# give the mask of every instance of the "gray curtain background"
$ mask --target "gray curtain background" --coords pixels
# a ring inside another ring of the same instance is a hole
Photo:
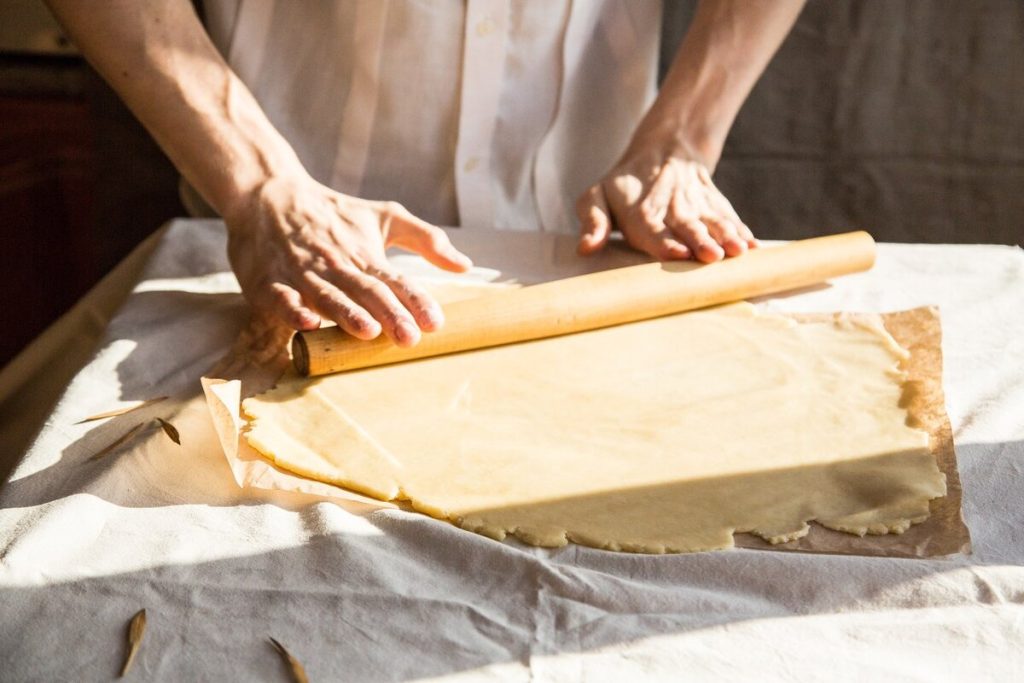
[[[737,118],[715,180],[759,237],[789,239],[862,228],[884,241],[1024,243],[1024,0],[811,0]],[[665,25],[662,43],[663,65],[670,60],[691,18],[697,0],[665,0]]]

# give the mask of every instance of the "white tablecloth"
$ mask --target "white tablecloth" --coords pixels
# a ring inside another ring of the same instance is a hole
[[[415,513],[322,503],[312,498],[241,491],[235,486],[201,399],[198,378],[230,345],[247,315],[224,256],[224,230],[218,222],[177,221],[135,261],[149,263],[122,272],[90,315],[78,315],[0,379],[1,429],[12,430],[13,406],[32,404],[70,361],[68,340],[99,326],[118,291],[139,282],[101,336],[95,356],[78,372],[0,494],[0,678],[4,681],[104,680],[114,678],[123,657],[126,621],[144,606],[150,622],[133,677],[140,680],[288,680],[284,667],[266,640],[274,635],[302,661],[313,680],[378,681],[432,679],[575,681],[769,679],[792,680],[1024,680],[1024,252],[1012,247],[881,245],[876,269],[767,304],[783,310],[893,310],[939,304],[944,326],[945,384],[964,489],[964,513],[974,541],[974,555],[932,560],[897,560],[743,551],[655,557],[611,553],[573,546],[555,551],[498,543]],[[452,231],[452,236],[478,261],[527,282],[630,260],[622,255],[594,263],[574,258],[571,243],[540,235]],[[132,422],[74,424],[89,414],[163,394],[188,394],[177,414],[172,400],[154,407],[155,414],[172,418],[182,435],[180,448],[156,430],[96,462],[87,459]]]

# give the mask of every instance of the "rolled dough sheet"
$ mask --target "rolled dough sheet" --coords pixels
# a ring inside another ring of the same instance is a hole
[[[274,390],[246,400],[242,408],[251,421],[247,441],[280,467],[385,500],[407,500],[417,510],[499,539],[510,533],[528,543],[555,547],[570,541],[601,548],[651,553],[696,551],[732,547],[735,532],[748,532],[775,544],[806,536],[810,521],[857,535],[901,532],[929,516],[929,502],[946,494],[945,478],[929,448],[929,433],[907,423],[906,373],[898,366],[909,358],[877,320],[845,317],[808,322],[757,311],[747,303],[574,335],[307,380],[288,376]]]

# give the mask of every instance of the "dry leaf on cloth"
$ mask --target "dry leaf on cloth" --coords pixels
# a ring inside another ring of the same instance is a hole
[[[165,400],[169,397],[161,395],[160,397],[149,399],[135,405],[98,413],[82,419],[75,424],[81,424],[89,422],[118,416],[133,412]]]
[[[129,671],[140,648],[146,626],[146,610],[142,609],[134,615],[129,625],[128,634],[128,649],[126,657],[120,673],[119,677],[124,677]]]
[[[176,444],[180,446],[181,444],[180,435],[177,429],[167,420],[158,417],[157,420],[165,434]]]
[[[288,665],[295,683],[308,683],[308,678],[302,665],[282,644],[273,637],[269,637],[270,642],[281,657]]]

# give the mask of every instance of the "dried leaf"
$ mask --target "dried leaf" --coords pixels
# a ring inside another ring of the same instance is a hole
[[[126,657],[119,676],[123,678],[128,672],[132,664],[141,645],[146,626],[146,610],[142,609],[134,615],[129,625],[128,634],[128,649]]]
[[[126,414],[168,399],[167,395],[147,400],[133,406],[116,409],[100,413],[85,418],[74,424],[80,424],[88,422]]]
[[[270,642],[281,657],[289,666],[295,683],[308,683],[308,678],[301,663],[278,641],[274,637],[269,637]]]
[[[181,444],[179,432],[171,423],[160,417],[156,418],[164,432],[174,443],[180,446]]]
[[[89,458],[88,461],[95,461],[107,455],[126,442],[136,434],[146,423],[139,423],[112,443]]]

